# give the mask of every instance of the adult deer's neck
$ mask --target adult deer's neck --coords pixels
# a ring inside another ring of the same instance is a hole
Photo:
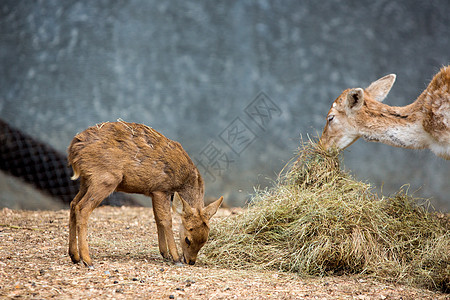
[[[420,103],[417,101],[409,105],[402,107],[394,107],[372,100],[365,103],[359,114],[358,121],[360,128],[360,134],[365,140],[370,141],[381,142],[392,146],[417,149],[421,149],[428,146],[428,136],[422,126],[422,113],[420,109]]]

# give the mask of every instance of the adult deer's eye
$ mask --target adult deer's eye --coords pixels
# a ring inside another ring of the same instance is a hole
[[[191,242],[188,238],[187,236],[185,239],[186,244],[189,246],[191,245]]]
[[[327,121],[330,122],[334,119],[334,115],[330,115],[327,117]]]

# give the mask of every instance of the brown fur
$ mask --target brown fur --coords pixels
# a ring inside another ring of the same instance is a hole
[[[346,148],[362,136],[367,140],[381,142],[398,147],[417,149],[429,148],[437,155],[445,159],[450,159],[450,66],[442,68],[434,77],[428,86],[413,104],[402,107],[395,107],[380,103],[387,95],[395,80],[395,74],[388,75],[374,82],[367,89],[347,89],[335,100],[327,116],[327,122],[320,140],[322,145],[326,148],[331,147]]]
[[[180,230],[180,241],[183,251],[183,258],[186,263],[194,264],[198,252],[206,241],[209,233],[209,221],[222,203],[223,197],[204,208],[204,183],[198,170],[180,144],[167,138],[146,125],[122,122],[103,123],[89,128],[74,137],[68,149],[68,160],[74,171],[74,179],[80,177],[80,190],[71,203],[69,229],[69,254],[73,262],[77,263],[81,260],[88,266],[93,266],[89,254],[87,239],[87,224],[90,213],[113,191],[143,194],[152,197],[153,209],[157,226],[159,247],[161,253],[164,258],[169,258],[169,252],[175,262],[181,261],[177,251],[172,230],[172,218],[170,210],[170,199],[174,195],[174,209],[181,214],[182,226]]]

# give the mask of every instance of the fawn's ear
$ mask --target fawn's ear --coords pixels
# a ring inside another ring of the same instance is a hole
[[[214,202],[210,204],[203,210],[205,217],[209,220],[216,213],[223,201],[223,196]]]
[[[175,192],[174,195],[172,206],[173,211],[174,211],[181,215],[190,215],[193,213],[192,210],[191,206],[177,193],[179,192]]]
[[[392,87],[396,79],[396,75],[394,74],[389,74],[371,83],[365,90],[372,96],[374,100],[381,102],[385,99]]]
[[[350,90],[347,95],[346,105],[347,107],[350,111],[351,112],[359,110],[362,106],[364,102],[364,93],[363,89],[359,88],[355,88]]]

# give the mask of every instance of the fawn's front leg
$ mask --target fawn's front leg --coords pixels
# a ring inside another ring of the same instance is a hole
[[[157,227],[158,235],[158,239],[159,249],[162,256],[167,259],[169,258],[169,252],[175,262],[180,262],[180,257],[177,250],[173,233],[172,228],[172,218],[171,211],[170,198],[167,193],[161,192],[154,192],[152,196],[152,202],[155,219]]]

